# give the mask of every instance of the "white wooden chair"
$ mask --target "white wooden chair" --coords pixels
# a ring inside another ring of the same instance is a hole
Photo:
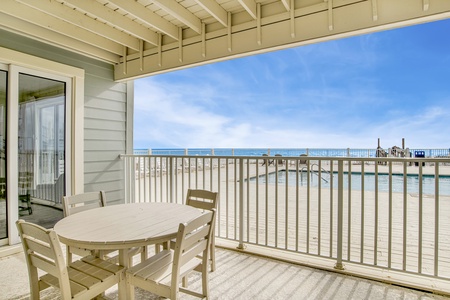
[[[212,192],[207,190],[195,189],[188,189],[186,199],[186,204],[193,207],[204,210],[208,210],[217,209],[217,205],[219,198],[218,192]],[[215,269],[215,233],[214,235],[215,227],[214,223],[212,228],[213,232],[210,245],[210,249],[209,253],[210,257],[211,269],[212,273]],[[175,241],[170,241],[170,248],[174,250]],[[156,244],[156,252],[160,251],[161,244]]]
[[[181,223],[176,238],[175,249],[165,249],[146,260],[127,270],[126,275],[127,284],[139,287],[161,296],[174,300],[178,299],[180,291],[190,295],[206,299],[209,297],[208,278],[208,255],[215,219],[215,208],[211,211],[207,211],[198,217],[185,224]],[[202,273],[202,293],[197,292],[180,286],[182,278],[188,275],[193,269]]]
[[[63,196],[63,209],[64,217],[77,213],[91,209],[100,207],[104,207],[106,203],[106,195],[104,191],[97,192],[91,192],[79,194],[71,196]],[[69,264],[72,260],[72,253],[80,256],[84,256],[92,254],[94,255],[95,251],[79,248],[67,246],[67,261]],[[147,257],[146,247],[137,247],[130,249],[129,253],[130,260],[130,265],[132,265],[132,260],[134,255],[141,253],[141,261],[145,260]],[[99,252],[99,256],[103,257],[115,251],[112,251],[103,250]],[[118,261],[117,255],[108,258],[109,261],[114,262]]]
[[[19,219],[16,223],[22,242],[28,268],[30,289],[30,299],[40,299],[40,291],[44,290],[52,286],[60,289],[61,295],[63,300],[70,299],[91,299],[101,294],[106,290],[119,282],[123,277],[124,267],[110,263],[94,256],[90,256],[84,257],[77,261],[67,265],[64,260],[62,251],[58,236],[55,231],[46,229],[38,225],[20,220]],[[38,278],[38,269],[47,273]]]
[[[186,204],[200,209],[206,210],[210,210],[217,209],[219,199],[219,195],[217,192],[213,192],[205,190],[195,189],[188,189],[186,199]],[[212,228],[212,235],[211,239],[209,255],[210,255],[211,269],[212,273],[215,269],[215,222]]]

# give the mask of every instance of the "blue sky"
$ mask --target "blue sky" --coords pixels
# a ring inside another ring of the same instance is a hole
[[[450,148],[450,20],[436,22],[300,47],[207,65],[135,80],[135,103],[134,148],[376,148],[379,137],[383,148],[401,145],[403,137],[408,148]]]

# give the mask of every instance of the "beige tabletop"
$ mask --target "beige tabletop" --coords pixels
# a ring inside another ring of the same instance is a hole
[[[62,242],[66,245],[95,250],[104,249],[119,250],[119,263],[128,268],[128,255],[126,250],[133,247],[142,246],[163,242],[176,237],[179,223],[184,223],[200,215],[201,211],[193,207],[179,204],[161,203],[137,203],[130,204],[113,205],[89,210],[74,214],[64,218],[55,224],[54,229]],[[123,281],[119,286],[119,299],[134,299],[133,294]]]

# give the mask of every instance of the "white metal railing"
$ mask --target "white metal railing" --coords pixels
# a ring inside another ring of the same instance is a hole
[[[450,286],[450,186],[450,158],[375,158],[248,156],[191,156],[123,155],[126,173],[126,202],[168,202],[183,203],[188,188],[196,188],[218,191],[220,195],[215,236],[235,242],[241,248],[248,244],[333,260],[337,270],[348,264],[372,267],[430,279],[444,280]],[[429,281],[424,280],[424,289],[432,289],[447,293],[435,286],[430,288]]]

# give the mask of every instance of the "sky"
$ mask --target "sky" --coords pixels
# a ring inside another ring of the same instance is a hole
[[[401,146],[403,137],[407,148],[450,148],[450,19],[440,21],[283,50],[215,63],[135,80],[134,149],[166,148],[376,148],[379,140],[382,148]]]

